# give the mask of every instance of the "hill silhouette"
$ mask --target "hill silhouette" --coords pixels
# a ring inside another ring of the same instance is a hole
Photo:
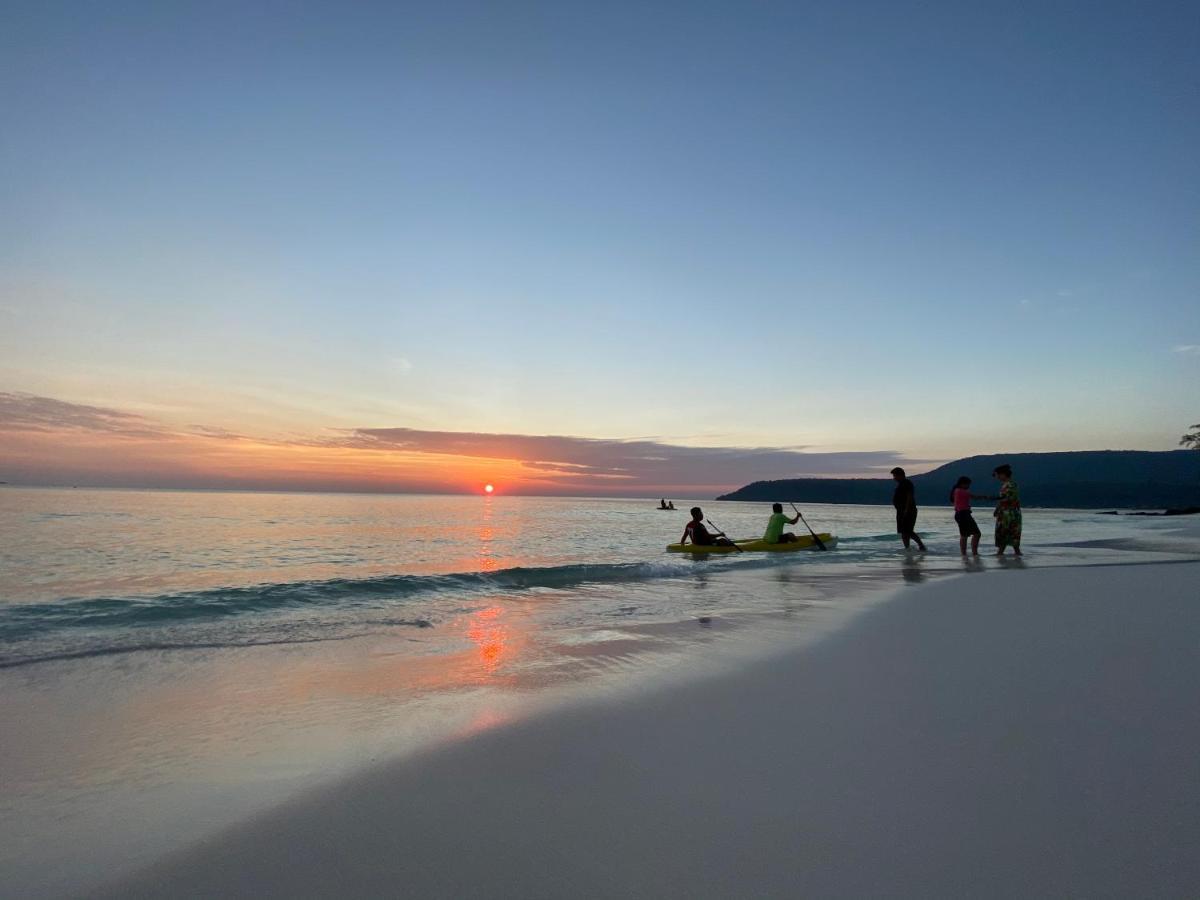
[[[1024,506],[1090,509],[1109,508],[1151,509],[1200,505],[1200,454],[1193,450],[1155,451],[1120,451],[1106,450],[1047,453],[1016,453],[972,456],[947,463],[929,472],[912,476],[920,505],[947,505],[950,490],[960,474],[973,478],[976,493],[993,493],[997,485],[990,473],[1000,463],[1012,465]],[[895,483],[889,478],[834,479],[806,478],[754,482],[721,497],[717,500],[785,501],[861,504],[889,504]]]

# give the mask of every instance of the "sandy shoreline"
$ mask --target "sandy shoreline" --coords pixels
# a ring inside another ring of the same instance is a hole
[[[727,676],[619,703],[585,705],[480,735],[428,755],[381,766],[294,801],[157,865],[115,889],[114,895],[344,895],[481,896],[984,895],[1190,896],[1200,879],[1200,786],[1195,762],[1200,730],[1195,694],[1200,672],[1200,563],[1009,571],[934,582],[904,593],[813,647]]]

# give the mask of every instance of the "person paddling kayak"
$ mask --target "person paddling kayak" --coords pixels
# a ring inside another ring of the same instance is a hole
[[[789,519],[783,513],[782,503],[774,503],[772,507],[772,514],[769,519],[767,527],[762,540],[769,544],[796,542],[797,536],[793,533],[783,531],[785,524],[796,525],[800,519],[799,513],[793,518]]]
[[[724,537],[715,537],[709,533],[703,522],[704,516],[701,507],[695,507],[690,510],[691,519],[686,526],[680,544],[686,544],[690,538],[692,543],[701,546],[715,545],[720,546],[731,546],[733,542]]]

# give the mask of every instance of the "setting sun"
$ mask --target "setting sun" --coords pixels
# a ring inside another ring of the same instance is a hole
[[[493,485],[489,483],[484,486],[485,493],[489,494],[493,493],[494,489]]]

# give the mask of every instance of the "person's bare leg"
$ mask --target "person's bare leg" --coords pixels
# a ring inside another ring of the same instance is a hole
[[[972,553],[975,557],[979,555],[978,548],[980,540],[981,535],[977,533],[972,536]]]
[[[966,557],[967,549],[967,537],[964,535],[960,535],[960,554]]]
[[[926,548],[922,540],[919,535],[915,532],[913,532],[912,535],[913,540],[915,541],[920,551],[925,551]]]

